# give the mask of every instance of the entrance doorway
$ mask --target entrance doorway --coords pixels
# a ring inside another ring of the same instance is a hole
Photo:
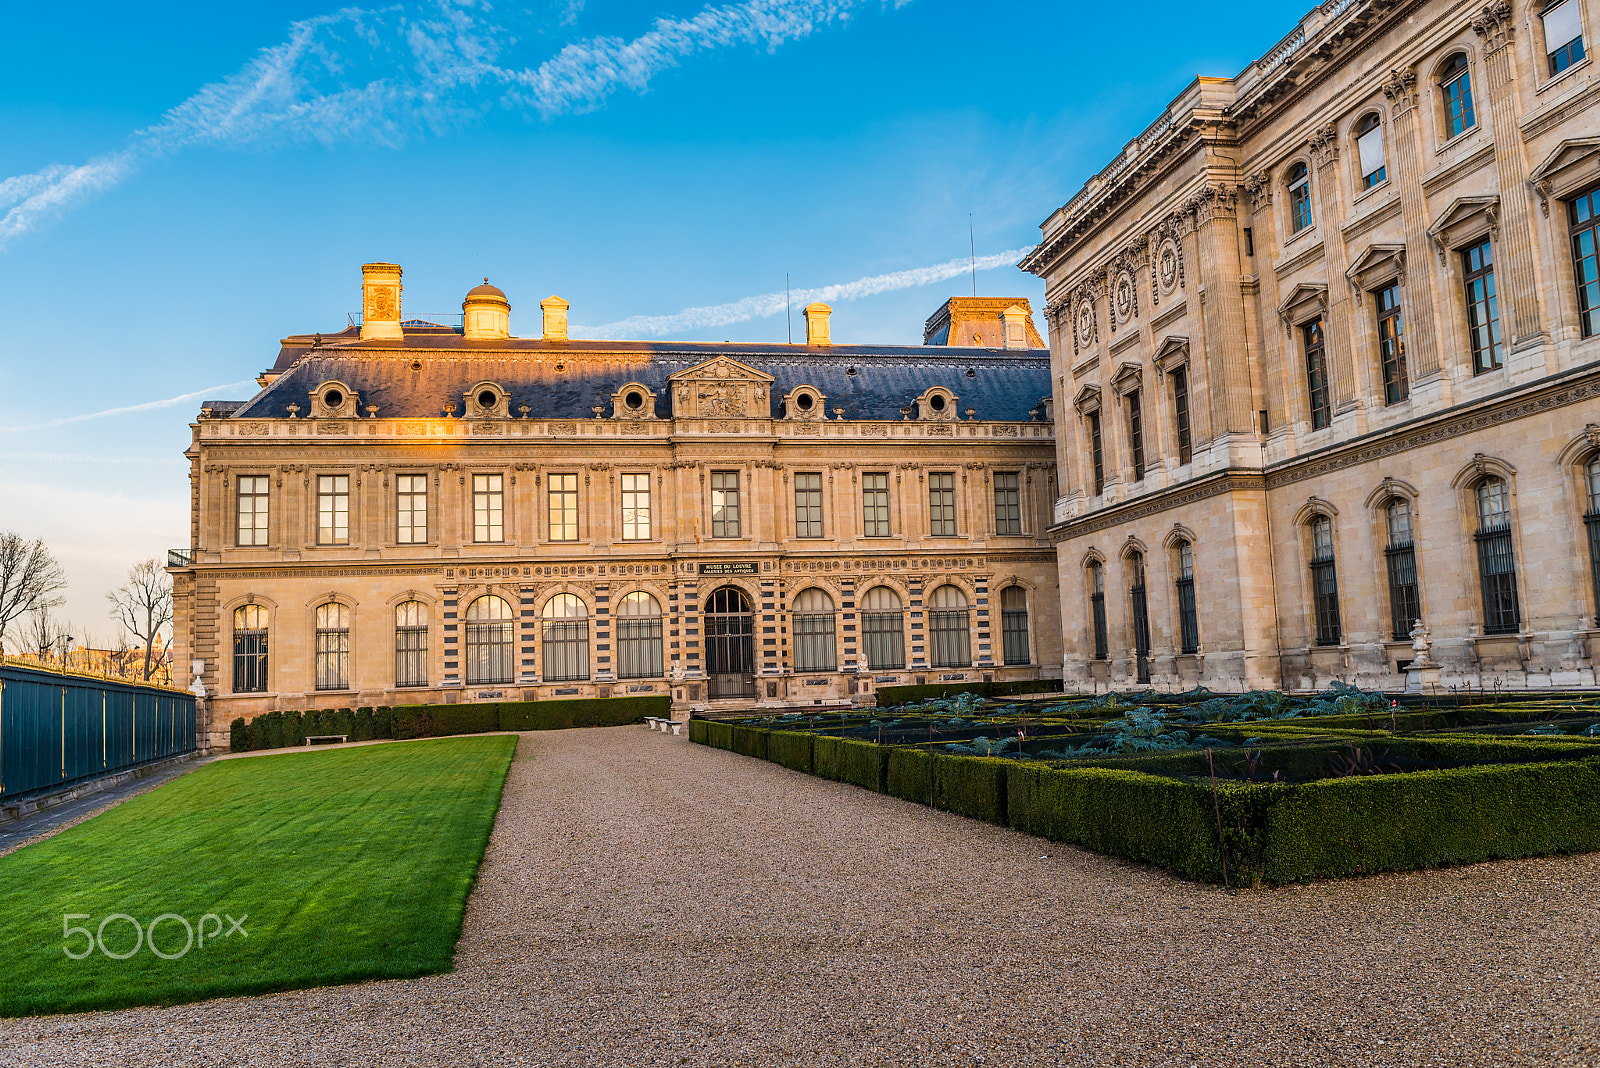
[[[734,587],[723,587],[713,592],[707,604],[704,622],[709,683],[709,696],[712,700],[755,696],[753,636],[753,615],[750,601],[742,591]]]

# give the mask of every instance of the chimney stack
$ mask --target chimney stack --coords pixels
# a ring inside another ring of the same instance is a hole
[[[377,262],[362,265],[362,324],[360,334],[362,340],[376,339],[397,340],[404,338],[401,326],[401,268],[398,264]]]
[[[831,346],[829,319],[832,308],[825,303],[817,302],[807,306],[803,311],[806,322],[806,345],[811,346]]]
[[[1002,312],[1002,318],[1004,322],[1002,348],[1025,348],[1029,347],[1025,324],[1029,314],[1020,306],[1013,304]]]
[[[568,340],[568,310],[571,304],[557,295],[552,295],[541,302],[541,307],[543,314],[543,340],[548,341],[559,341],[564,342]]]

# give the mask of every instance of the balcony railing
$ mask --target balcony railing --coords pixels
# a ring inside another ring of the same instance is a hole
[[[423,327],[444,327],[461,331],[464,326],[464,313],[460,311],[448,313],[423,313],[412,315],[401,322],[402,327],[414,328]],[[347,313],[348,327],[359,328],[363,322],[363,313],[359,312]]]
[[[167,554],[167,567],[178,568],[191,566],[193,558],[193,549],[168,549]]]

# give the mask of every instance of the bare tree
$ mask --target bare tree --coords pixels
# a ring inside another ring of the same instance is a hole
[[[142,679],[149,680],[154,673],[159,654],[157,647],[162,631],[172,621],[173,599],[170,578],[153,557],[131,566],[126,584],[107,594],[112,606],[111,615],[143,648]]]
[[[4,650],[7,632],[26,615],[42,608],[46,610],[64,604],[64,599],[56,594],[67,586],[66,576],[42,540],[26,541],[16,532],[0,531],[0,653]]]
[[[36,609],[28,616],[23,637],[30,652],[35,653],[40,661],[48,661],[58,653],[64,660],[67,643],[74,637],[70,622],[61,620],[51,615],[49,607],[45,606]]]

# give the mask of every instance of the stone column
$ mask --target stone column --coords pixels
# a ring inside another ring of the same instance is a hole
[[[1400,201],[1404,231],[1407,236],[1403,289],[1405,293],[1404,350],[1411,380],[1429,379],[1439,373],[1441,361],[1435,329],[1433,279],[1427,204],[1422,192],[1415,68],[1409,67],[1392,71],[1383,88],[1392,105],[1391,151],[1387,160],[1393,167],[1392,179]]]
[[[1508,329],[1507,348],[1514,351],[1524,342],[1545,336],[1539,320],[1527,183],[1528,171],[1518,128],[1512,6],[1508,0],[1495,0],[1473,21],[1473,28],[1484,41],[1484,71],[1495,139],[1495,155],[1501,211],[1500,240],[1495,250],[1498,295],[1503,323]]]
[[[1329,279],[1328,306],[1324,320],[1326,358],[1329,371],[1333,412],[1335,416],[1360,405],[1361,395],[1356,367],[1351,316],[1360,312],[1359,305],[1352,309],[1349,287],[1341,282],[1348,268],[1348,252],[1339,233],[1346,198],[1339,179],[1339,142],[1336,128],[1331,124],[1315,132],[1310,139],[1311,153],[1317,172],[1315,222],[1319,230]]]
[[[1218,184],[1205,187],[1187,205],[1194,217],[1200,281],[1205,291],[1203,305],[1206,375],[1212,434],[1252,434],[1254,429],[1254,405],[1251,387],[1242,296],[1237,228],[1237,192],[1232,187]],[[1121,401],[1118,397],[1117,422],[1122,420]],[[1191,398],[1200,396],[1191,389]]]

